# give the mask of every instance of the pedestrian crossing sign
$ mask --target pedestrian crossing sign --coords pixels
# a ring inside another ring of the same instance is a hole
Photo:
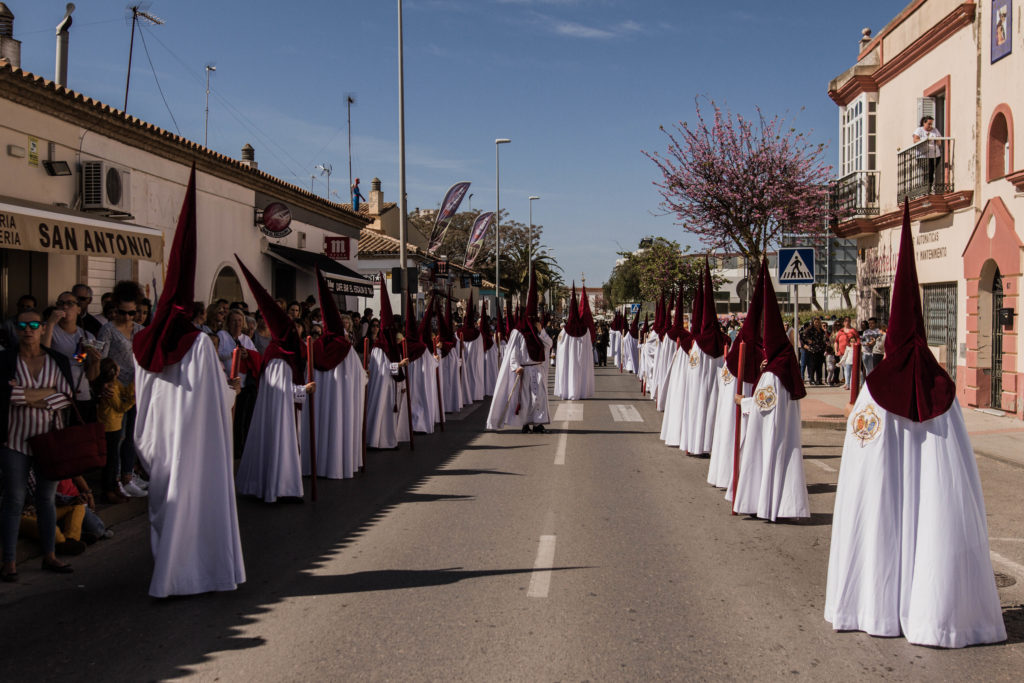
[[[815,283],[814,268],[814,248],[780,248],[779,253],[779,273],[778,278],[779,284],[811,284]]]

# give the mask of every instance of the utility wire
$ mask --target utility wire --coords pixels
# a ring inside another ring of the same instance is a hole
[[[159,81],[157,74],[153,65],[145,38],[145,33],[140,22],[139,27],[140,37],[142,41],[145,53],[156,83],[158,90],[177,132],[181,137],[181,131],[170,108]]]

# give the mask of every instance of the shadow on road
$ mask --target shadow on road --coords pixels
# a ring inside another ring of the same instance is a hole
[[[519,473],[508,472],[490,469],[439,469],[431,474],[431,476],[466,476],[482,474],[489,474],[511,476],[525,476]]]
[[[289,597],[310,596],[393,590],[439,586],[453,584],[463,580],[492,576],[533,573],[533,568],[480,570],[465,570],[460,567],[428,570],[389,570],[369,571],[335,575],[305,575],[292,580],[294,590],[289,593]],[[591,567],[555,567],[549,571],[561,571],[592,568]]]

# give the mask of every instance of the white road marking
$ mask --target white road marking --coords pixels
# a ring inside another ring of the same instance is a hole
[[[527,593],[527,597],[538,598],[544,598],[548,597],[555,552],[556,540],[556,535],[541,535],[536,560]]]
[[[609,407],[611,411],[614,422],[643,422],[643,418],[639,413],[635,406],[627,404],[610,404]]]
[[[837,470],[831,466],[819,460],[815,459],[807,459],[812,463],[822,469],[828,472],[837,472]]]
[[[1024,566],[1006,558],[996,552],[990,551],[990,557],[995,563],[1013,572],[1018,580],[1024,581]]]
[[[561,427],[561,431],[558,442],[554,461],[554,465],[564,465],[565,463],[568,433],[568,422],[564,422]]]
[[[552,421],[555,422],[583,421],[583,404],[579,403],[572,403],[562,402],[558,404],[554,417]]]

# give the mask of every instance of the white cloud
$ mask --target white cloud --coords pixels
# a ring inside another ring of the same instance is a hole
[[[616,34],[610,31],[573,22],[562,21],[554,24],[553,29],[557,34],[566,36],[590,39],[606,39],[615,37]]]

